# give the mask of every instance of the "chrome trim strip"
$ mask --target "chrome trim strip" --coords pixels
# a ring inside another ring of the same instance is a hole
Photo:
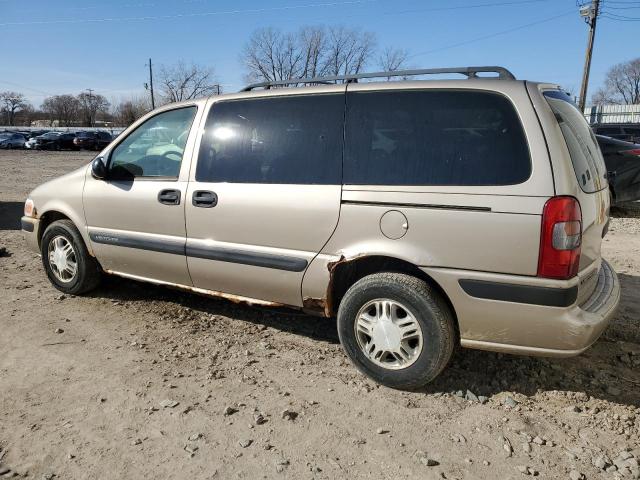
[[[341,204],[354,205],[385,206],[394,207],[420,208],[431,209],[460,210],[468,211],[489,212],[493,210],[489,207],[454,205],[430,204],[408,203],[382,202],[370,201],[348,200],[343,200]]]

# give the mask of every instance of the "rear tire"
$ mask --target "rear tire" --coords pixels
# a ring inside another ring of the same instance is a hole
[[[55,288],[67,294],[76,295],[88,292],[99,285],[101,278],[101,269],[95,258],[90,255],[78,230],[70,220],[58,220],[49,225],[44,232],[41,243],[42,262],[48,277]]]
[[[456,341],[453,315],[444,299],[426,282],[410,275],[389,272],[368,275],[351,286],[340,303],[337,320],[339,337],[345,351],[358,369],[377,382],[388,387],[406,390],[420,389],[437,377],[450,361]]]

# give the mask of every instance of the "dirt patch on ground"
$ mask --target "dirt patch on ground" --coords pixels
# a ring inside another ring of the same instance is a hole
[[[334,322],[282,309],[252,308],[113,277],[88,297],[65,297],[48,284],[39,259],[24,249],[18,220],[27,191],[42,182],[90,161],[92,154],[55,152],[0,152],[0,246],[7,248],[0,261],[0,472],[33,478],[388,478],[506,479],[532,475],[548,478],[637,478],[640,455],[640,218],[614,218],[604,245],[605,255],[619,273],[623,289],[620,313],[604,335],[587,353],[572,359],[550,360],[459,350],[447,371],[424,392],[410,393],[381,388],[357,372],[340,349]]]

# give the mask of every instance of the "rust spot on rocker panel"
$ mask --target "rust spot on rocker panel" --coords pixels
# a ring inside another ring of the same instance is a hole
[[[303,310],[310,313],[315,314],[319,314],[328,317],[330,316],[330,312],[327,307],[327,299],[323,298],[303,297]]]
[[[315,313],[320,313],[326,317],[331,317],[333,313],[335,313],[332,294],[333,290],[335,270],[342,264],[355,260],[358,256],[348,259],[343,254],[339,259],[332,262],[328,262],[327,266],[330,276],[325,296],[324,298],[303,297],[303,308],[308,311]]]

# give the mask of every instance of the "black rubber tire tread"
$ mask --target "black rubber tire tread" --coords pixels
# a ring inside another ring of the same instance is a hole
[[[339,306],[337,321],[339,338],[346,353],[360,371],[382,385],[403,390],[418,390],[423,388],[442,372],[451,359],[457,340],[453,314],[447,304],[438,292],[423,280],[407,274],[390,272],[383,272],[366,276],[355,283],[348,289]],[[354,326],[355,317],[362,306],[367,302],[377,298],[389,298],[399,301],[411,309],[420,324],[423,334],[423,349],[415,363],[406,368],[398,370],[385,369],[370,362],[358,347]]]
[[[71,220],[63,219],[51,223],[46,229],[42,237],[41,246],[42,263],[49,279],[55,288],[67,294],[74,295],[79,295],[90,291],[94,289],[100,284],[102,273],[100,266],[96,259],[89,254],[83,239],[73,222]],[[57,235],[64,235],[72,244],[76,253],[76,257],[78,268],[76,279],[72,282],[67,284],[59,282],[51,270],[48,257],[48,245],[51,238]]]

